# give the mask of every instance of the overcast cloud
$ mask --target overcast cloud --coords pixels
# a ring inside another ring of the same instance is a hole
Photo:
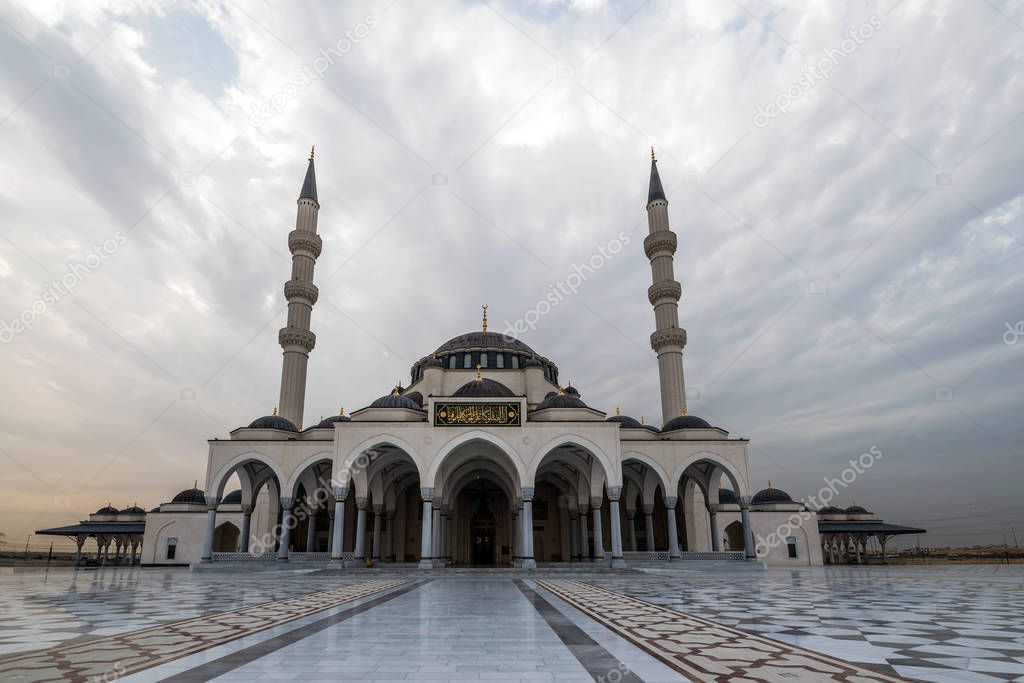
[[[578,264],[625,231],[632,243],[522,337],[554,362],[593,407],[659,421],[657,366],[648,341],[654,318],[646,297],[651,271],[642,250],[650,145],[657,149],[680,247],[674,265],[685,292],[679,315],[690,336],[684,360],[691,412],[750,440],[754,480],[806,497],[873,445],[885,454],[838,502],[868,506],[886,520],[926,526],[930,544],[1001,540],[1024,510],[1023,305],[1024,5],[998,0],[847,2],[526,0],[316,3],[254,2],[0,2],[0,315],[6,325],[37,304],[31,330],[2,336],[3,409],[0,413],[0,531],[18,545],[32,529],[74,522],[103,504],[156,506],[204,475],[208,438],[227,438],[229,430],[270,412],[277,400],[289,233],[309,147],[316,143],[323,255],[320,259],[305,420],[363,406],[407,378],[410,364],[456,334],[479,328],[479,304],[488,303],[492,329],[523,316]],[[45,295],[70,272],[74,293]]]

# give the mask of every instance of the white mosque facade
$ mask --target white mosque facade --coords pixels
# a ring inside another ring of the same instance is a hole
[[[287,325],[279,333],[283,356],[279,411],[231,432],[230,439],[209,441],[205,479],[146,514],[140,561],[145,565],[233,562],[311,562],[352,569],[374,563],[414,564],[426,568],[457,566],[509,566],[529,569],[541,564],[594,562],[620,568],[636,562],[760,561],[779,566],[820,565],[835,549],[831,537],[824,546],[815,513],[775,488],[756,491],[749,471],[748,442],[687,413],[682,359],[687,335],[677,319],[681,288],[672,271],[678,236],[669,227],[667,199],[652,155],[645,248],[654,282],[648,292],[656,323],[650,342],[658,357],[662,412],[661,427],[590,407],[576,388],[561,385],[557,365],[517,339],[487,330],[485,307],[480,330],[456,336],[413,364],[408,387],[398,386],[367,407],[302,428],[308,356],[316,344],[310,321],[318,293],[312,275],[323,244],[316,231],[319,207],[312,155],[299,197],[296,227],[287,237],[294,268],[283,290],[288,303]]]

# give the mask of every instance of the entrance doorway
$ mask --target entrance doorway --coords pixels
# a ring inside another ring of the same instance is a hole
[[[469,520],[469,546],[470,564],[474,566],[494,566],[498,564],[497,547],[497,518],[495,506],[499,497],[504,498],[499,490],[492,483],[481,481],[466,490],[463,495],[468,498]]]

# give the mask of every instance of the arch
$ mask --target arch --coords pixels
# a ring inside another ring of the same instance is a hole
[[[624,464],[629,461],[636,461],[642,463],[656,474],[662,486],[662,490],[667,492],[672,490],[671,481],[663,467],[649,456],[645,454],[634,451],[630,451],[622,454],[622,463]]]
[[[255,451],[248,451],[234,457],[214,473],[212,477],[208,475],[206,486],[207,493],[215,489],[217,499],[221,499],[223,495],[223,489],[232,472],[250,462],[255,462],[268,468],[281,483],[287,479],[276,463],[263,454]],[[254,492],[260,482],[253,481]]]
[[[215,527],[213,539],[213,550],[217,552],[235,552],[239,549],[240,530],[232,521],[224,521]]]
[[[675,486],[669,489],[675,491],[684,474],[689,467],[702,462],[706,462],[719,467],[731,482],[738,497],[751,495],[745,479],[733,464],[719,454],[708,451],[701,451],[690,456],[676,467],[671,481],[675,482]]]
[[[622,486],[621,470],[602,449],[590,440],[575,434],[562,434],[551,439],[537,449],[527,468],[530,482],[534,480],[537,472],[551,453],[562,446],[575,446],[588,452],[593,458],[595,463],[599,464],[602,471],[601,487],[595,486],[593,472],[591,477],[592,495],[603,495],[603,485],[606,479],[610,486]]]
[[[351,480],[359,485],[358,471],[367,469],[367,467],[357,467],[353,473],[353,465],[359,465],[358,460],[364,453],[380,446],[388,446],[403,451],[412,461],[423,480],[424,463],[422,456],[407,441],[388,433],[376,435],[366,439],[353,449],[342,460],[335,462],[334,473],[335,485],[341,485],[336,482],[347,482]],[[366,484],[365,475],[362,479]]]
[[[734,551],[743,550],[745,546],[743,529],[741,521],[735,520],[726,526],[720,533],[723,533],[727,542],[729,550]]]
[[[425,477],[420,480],[425,483],[430,482],[437,488],[438,477],[443,466],[451,455],[461,447],[475,441],[487,443],[503,453],[507,461],[512,464],[518,482],[520,486],[528,485],[527,472],[520,460],[516,455],[517,451],[506,441],[488,432],[480,430],[474,430],[455,437],[448,441],[439,449]]]
[[[282,487],[282,491],[287,492],[293,497],[296,497],[296,493],[299,482],[305,472],[311,467],[321,462],[325,461],[333,463],[334,456],[332,452],[326,451],[321,451],[307,457],[297,464],[296,464],[287,480]]]

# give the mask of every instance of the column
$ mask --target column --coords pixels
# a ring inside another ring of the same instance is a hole
[[[242,527],[240,541],[240,552],[249,552],[250,539],[251,533],[251,523],[252,505],[247,505],[242,508],[243,512]]]
[[[523,531],[523,568],[531,570],[536,568],[536,562],[534,556],[533,529],[532,502],[534,491],[534,487],[522,487],[523,505],[522,525]]]
[[[679,548],[677,526],[676,511],[676,507],[678,499],[676,496],[667,496],[665,500],[667,511],[667,527],[669,547],[669,554],[670,560],[675,560],[681,558],[681,553]]]
[[[133,567],[136,563],[136,556],[140,541],[133,539],[131,542],[131,554],[130,563]]]
[[[589,506],[585,505],[580,507],[579,511],[580,527],[580,554],[581,560],[589,560],[590,554],[587,521],[588,510]]]
[[[627,513],[629,528],[628,541],[629,539],[629,547],[631,551],[637,551],[636,534],[635,523],[636,513],[636,509],[627,509]]]
[[[76,537],[76,559],[75,566],[77,567],[81,564],[82,552],[83,547],[88,537],[88,536],[79,533]]]
[[[206,500],[208,508],[207,515],[206,526],[201,562],[212,562],[212,552],[213,540],[216,524],[216,512],[219,502],[219,498],[213,497],[207,497]]]
[[[718,528],[717,512],[719,507],[716,503],[709,506],[709,521],[711,538],[712,550],[717,552],[721,550],[721,539]]]
[[[602,527],[601,509],[603,502],[603,497],[595,497],[591,497],[592,520],[594,539],[594,562],[604,562],[603,532]]]
[[[307,523],[307,530],[305,542],[305,553],[314,552],[316,549],[314,545],[315,541],[316,513],[315,509],[308,512]]]
[[[289,558],[289,551],[290,535],[291,529],[294,525],[294,518],[292,514],[293,498],[289,497],[281,497],[282,515],[282,525],[277,560],[287,562]]]
[[[643,511],[644,514],[647,551],[652,552],[656,550],[655,546],[653,522],[653,504],[643,504]]]
[[[757,559],[753,540],[753,534],[751,526],[749,506],[749,497],[743,497],[740,499],[741,515],[744,538],[744,544],[745,558],[749,560]]]
[[[365,560],[365,548],[366,514],[367,497],[356,497],[357,512],[357,516],[356,535],[354,551],[354,560]]]
[[[344,567],[342,556],[344,525],[344,506],[347,495],[347,487],[333,487],[334,499],[334,514],[332,524],[331,559],[329,565],[333,567]]]
[[[432,535],[431,539],[432,554],[432,558],[434,566],[443,566],[443,550],[441,542],[441,508],[443,504],[439,502],[437,505],[432,505]]]
[[[617,486],[608,486],[607,493],[610,503],[610,513],[612,557],[611,566],[614,568],[625,568],[626,564],[623,559],[622,546],[621,521],[619,507],[619,499],[621,492],[621,487]]]
[[[570,562],[577,560],[578,542],[578,533],[577,514],[574,509],[568,513],[570,537],[569,550],[569,558]]]
[[[433,489],[428,487],[421,488],[422,506],[421,558],[420,556],[419,568],[424,569],[432,568],[431,545],[431,529]]]
[[[372,550],[372,557],[375,562],[381,560],[381,533],[383,505],[373,505],[374,515],[373,541]]]
[[[395,510],[387,510],[385,513],[386,526],[385,524],[385,558],[389,561],[393,562],[396,560],[394,530],[394,526]]]
[[[439,514],[438,521],[438,546],[439,550],[438,554],[440,557],[443,565],[447,565],[448,554],[447,541],[447,505],[441,505],[438,510]]]
[[[511,511],[513,539],[513,566],[518,567],[521,565],[522,553],[522,520],[521,509],[518,506]]]

